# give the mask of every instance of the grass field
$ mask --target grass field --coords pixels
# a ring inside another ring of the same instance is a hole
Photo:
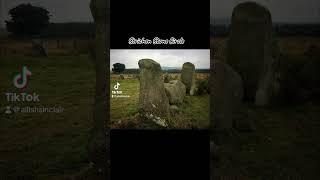
[[[111,127],[116,128],[158,128],[154,124],[150,124],[146,122],[141,121],[137,116],[138,111],[139,91],[139,80],[135,78],[126,79],[122,80],[114,77],[111,80],[110,90],[112,91],[114,86],[118,81],[121,85],[121,90],[125,95],[129,95],[129,98],[112,98],[110,103],[111,107]],[[184,104],[180,107],[180,111],[172,117],[172,128],[204,128],[208,127],[209,123],[209,94],[199,96],[186,96]]]
[[[310,102],[305,104],[285,107],[279,106],[264,108],[259,108],[248,106],[249,118],[255,123],[256,131],[249,133],[233,132],[232,137],[221,146],[218,153],[219,159],[214,161],[215,176],[220,177],[231,177],[227,179],[235,177],[242,179],[258,180],[263,179],[316,179],[319,177],[320,147],[320,138],[319,134],[320,128],[320,104]]]
[[[279,47],[282,54],[288,55],[291,56],[303,56],[304,52],[312,45],[313,45],[319,48],[320,46],[320,37],[312,37],[304,36],[296,37],[298,36],[295,36],[291,37],[280,37],[276,38]],[[226,53],[225,51],[227,44],[227,38],[225,37],[217,37],[215,38],[211,38],[210,42],[211,46],[214,51],[214,55],[216,59],[225,60]]]
[[[95,83],[95,73],[93,65],[90,59],[85,55],[81,56],[61,56],[45,58],[14,56],[0,58],[0,90],[1,94],[0,133],[0,173],[1,177],[12,176],[23,176],[27,177],[34,176],[40,179],[52,180],[65,178],[79,173],[88,166],[87,152],[86,147],[91,126]],[[22,65],[27,65],[30,69],[32,74],[25,92],[30,93],[36,92],[39,96],[41,102],[35,103],[17,103],[7,102],[4,93],[7,92],[20,92],[13,85],[12,81],[14,74],[21,72]],[[7,115],[3,113],[6,105],[15,106],[60,106],[64,108],[64,112],[60,114],[50,113],[20,113]]]

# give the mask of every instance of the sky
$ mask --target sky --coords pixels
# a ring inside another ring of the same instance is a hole
[[[36,6],[40,6],[45,8],[50,12],[51,16],[50,21],[53,22],[89,22],[93,21],[90,10],[89,6],[90,0],[0,0],[1,1],[0,6],[2,5],[5,7],[1,7],[0,12],[0,20],[2,25],[4,24],[4,20],[8,20],[9,19],[8,12],[10,9],[20,4],[25,3],[29,3]]]
[[[115,63],[120,63],[125,64],[127,69],[135,68],[139,68],[138,65],[138,60],[146,58],[152,59],[158,62],[163,67],[173,67],[182,68],[183,63],[187,62],[191,62],[195,65],[196,69],[210,69],[210,54],[209,50],[194,50],[184,49],[178,50],[174,49],[163,49],[141,50],[136,49],[134,50],[129,50],[127,49],[123,50],[119,50],[111,49],[110,55],[111,65]]]
[[[270,11],[274,22],[281,22],[298,23],[302,22],[303,23],[320,23],[320,0],[249,0],[252,1],[257,2],[267,7]],[[244,0],[210,0],[210,14],[211,18],[216,19],[230,19],[232,12],[232,10],[238,3],[245,2]]]

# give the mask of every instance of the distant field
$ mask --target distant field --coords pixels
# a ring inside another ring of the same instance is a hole
[[[292,36],[290,37],[280,37],[276,38],[277,41],[280,48],[280,52],[283,54],[291,56],[303,56],[303,54],[307,51],[310,46],[315,46],[319,48],[320,48],[320,37],[299,36]],[[210,42],[211,46],[211,49],[214,50],[214,56],[221,60],[225,60],[225,51],[227,42],[227,38],[225,37],[217,37],[215,38],[211,38]]]
[[[43,39],[43,45],[45,48],[49,56],[68,56],[73,55],[86,54],[89,52],[90,40],[88,39],[78,39],[65,37],[63,38],[59,38],[55,39],[53,38]],[[16,55],[25,56],[29,56],[35,53],[33,49],[32,40],[33,39],[16,39],[16,40],[8,38],[1,38],[1,33],[0,36],[0,56],[18,56]]]
[[[112,92],[114,84],[115,85],[117,81],[121,84],[120,89],[125,94],[130,96],[130,98],[112,98],[110,103],[111,107],[111,118],[112,122],[111,127],[116,128],[152,128],[157,126],[150,124],[146,124],[137,118],[139,97],[139,80],[136,78],[129,78],[133,76],[128,75],[124,75],[126,78],[123,80],[119,79],[117,75],[112,75],[110,89]],[[181,111],[173,117],[172,121],[173,123],[173,128],[204,128],[208,127],[209,123],[209,94],[199,96],[186,96],[184,104],[180,108]],[[199,75],[200,78],[205,75]]]

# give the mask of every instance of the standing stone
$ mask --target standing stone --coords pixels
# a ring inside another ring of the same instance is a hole
[[[162,72],[160,64],[155,61],[151,59],[141,59],[138,63],[140,70],[140,87],[139,108],[139,112],[142,117],[154,120],[168,121],[169,115],[169,101],[166,95],[163,81],[162,76]]]
[[[195,70],[195,65],[189,62],[185,62],[187,63],[184,63],[182,69],[181,74],[181,78],[182,84],[183,82],[186,87],[186,90],[187,94],[194,95],[196,90],[195,75],[196,75]]]
[[[244,92],[244,99],[248,101],[256,102],[257,105],[264,105],[268,104],[271,93],[272,86],[275,74],[275,69],[276,59],[273,55],[272,22],[270,12],[264,7],[254,2],[246,2],[238,5],[233,9],[232,20],[230,37],[227,48],[227,62],[233,69],[239,73],[243,80]]]
[[[90,0],[90,6],[91,12],[94,19],[95,29],[95,37],[93,42],[92,57],[95,63],[96,77],[95,95],[93,111],[93,115],[92,128],[89,136],[87,145],[88,153],[88,158],[93,166],[94,172],[90,172],[97,174],[97,179],[110,179],[110,136],[109,119],[107,115],[110,109],[109,102],[110,97],[109,86],[110,86],[109,77],[105,77],[110,75],[109,71],[110,67],[108,61],[110,58],[110,48],[109,44],[110,40],[110,0]]]
[[[170,77],[168,73],[166,73],[163,75],[163,79],[164,83],[169,83],[170,79]]]
[[[177,80],[172,80],[168,83],[164,83],[165,91],[171,105],[174,104],[182,104],[186,94],[186,88],[184,84],[181,81]]]
[[[47,57],[47,51],[45,47],[44,42],[42,40],[34,39],[32,41],[32,46],[33,54],[34,56],[38,56]]]
[[[233,126],[233,121],[238,115],[242,104],[243,92],[242,80],[239,74],[233,70],[230,66],[222,62],[216,61],[213,64],[212,90],[213,116],[213,122],[210,122],[215,126],[213,126],[215,130],[220,131],[225,131],[231,129]]]

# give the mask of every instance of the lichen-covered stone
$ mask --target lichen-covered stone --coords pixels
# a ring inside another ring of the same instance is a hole
[[[140,70],[140,89],[139,104],[139,108],[140,116],[149,118],[152,114],[153,120],[157,120],[161,119],[161,123],[164,120],[168,120],[170,115],[169,105],[169,101],[166,95],[164,85],[162,78],[162,71],[159,63],[151,59],[141,59],[138,63]]]

